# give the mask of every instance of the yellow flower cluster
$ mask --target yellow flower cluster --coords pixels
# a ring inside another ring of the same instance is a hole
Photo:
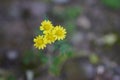
[[[66,31],[63,27],[59,25],[57,26],[52,26],[54,25],[50,22],[52,21],[47,20],[43,20],[45,21],[42,21],[40,28],[41,31],[43,31],[43,35],[39,35],[35,37],[37,38],[34,38],[33,42],[34,40],[34,46],[39,49],[44,49],[48,43],[49,44],[53,43],[57,40],[63,40],[66,36]]]

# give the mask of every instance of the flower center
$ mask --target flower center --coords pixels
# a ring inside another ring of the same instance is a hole
[[[40,39],[39,41],[38,39],[38,43],[40,46],[43,42],[44,41]]]
[[[51,29],[50,28],[49,26],[51,25],[46,25],[48,24],[44,25],[44,29],[47,30]]]
[[[62,33],[59,29],[57,32],[56,30],[56,35],[61,36],[62,34]]]

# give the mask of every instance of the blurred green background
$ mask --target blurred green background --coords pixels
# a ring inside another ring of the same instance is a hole
[[[0,0],[0,80],[120,80],[120,0]],[[38,50],[34,48],[33,44],[33,38],[37,35],[41,33],[39,29],[41,22],[46,19],[49,19],[55,25],[61,25],[67,30],[67,34],[66,39],[62,41],[58,41],[51,45],[49,45],[43,50]]]

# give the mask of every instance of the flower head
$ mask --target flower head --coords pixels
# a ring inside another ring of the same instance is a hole
[[[44,20],[41,24],[40,29],[41,31],[42,29],[43,33],[46,33],[52,29],[53,27],[52,23],[48,20]]]
[[[56,41],[57,40],[62,40],[66,37],[66,33],[67,33],[65,29],[63,27],[59,26],[54,27],[50,21],[49,20],[45,20],[41,23],[40,30],[43,31],[43,35],[39,35],[36,37],[35,37],[33,41],[34,41],[34,46],[39,49],[44,49],[48,43],[49,44],[50,44]]]
[[[55,40],[55,34],[54,36],[53,32],[49,31],[45,36],[45,38],[48,44],[50,44],[54,42],[55,42],[56,38]]]
[[[34,37],[34,46],[39,49],[44,49],[46,46],[46,41],[43,36],[38,35],[35,39]]]
[[[59,26],[56,26],[53,30],[53,32],[55,36],[56,39],[59,40],[63,40],[64,39],[66,35],[66,31],[63,27]]]

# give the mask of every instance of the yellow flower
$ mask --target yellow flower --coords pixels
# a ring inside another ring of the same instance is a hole
[[[59,26],[56,26],[53,30],[53,32],[55,36],[56,39],[59,40],[63,40],[64,39],[66,35],[66,31],[63,27]]]
[[[35,37],[33,41],[34,43],[35,48],[42,49],[44,49],[48,43],[49,44],[53,43],[57,40],[63,40],[66,36],[67,31],[66,33],[66,31],[63,27],[59,26],[54,27],[51,22],[52,21],[47,20],[43,20],[45,21],[42,21],[40,28],[41,31],[43,31],[43,35],[39,35]]]
[[[44,34],[45,33],[51,30],[53,27],[52,23],[48,20],[45,20],[41,23],[40,30],[42,30]]]
[[[34,46],[39,49],[44,49],[46,46],[46,41],[43,36],[38,35],[35,39],[34,37]]]
[[[47,43],[51,44],[52,43],[56,40],[55,38],[55,34],[54,36],[53,32],[49,31],[46,35],[45,33],[45,38]]]

